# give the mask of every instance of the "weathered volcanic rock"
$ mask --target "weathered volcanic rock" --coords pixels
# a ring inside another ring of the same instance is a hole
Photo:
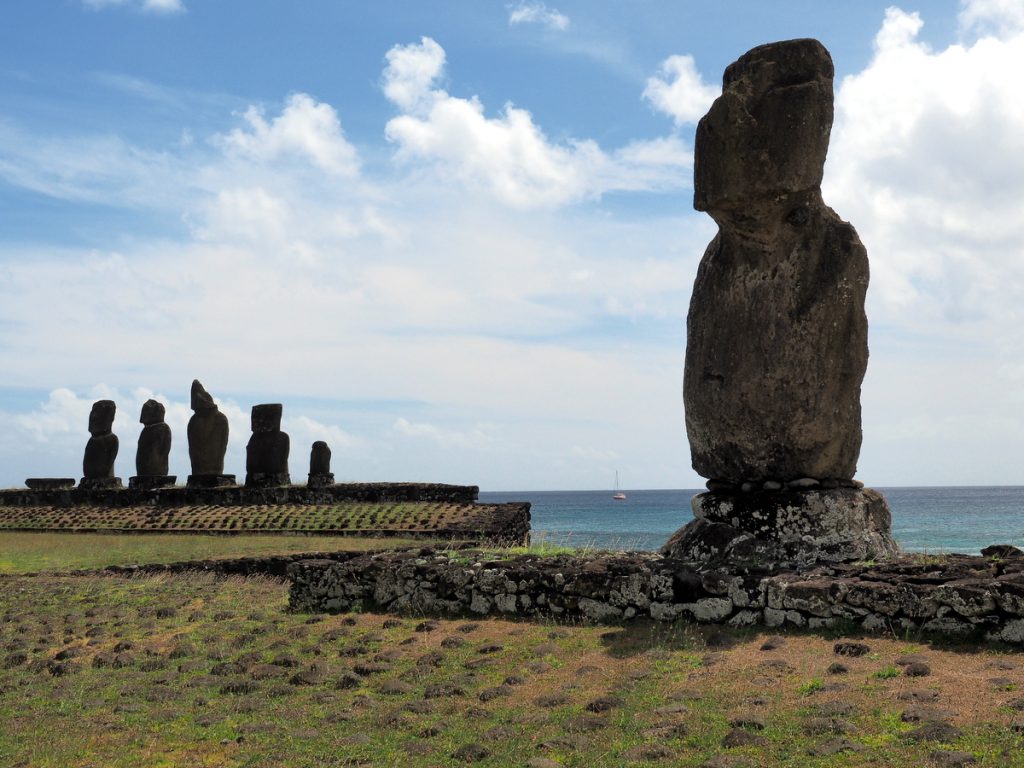
[[[695,519],[675,533],[661,550],[667,556],[700,563],[742,564],[758,567],[793,567],[815,563],[861,560],[889,560],[899,553],[891,534],[891,514],[884,496],[872,489],[841,488],[832,490],[744,493],[733,494],[710,492],[696,495],[691,502]]]
[[[80,486],[84,488],[98,488],[121,487],[120,479],[114,477],[114,465],[119,447],[118,437],[111,432],[116,410],[116,406],[113,400],[100,400],[93,404],[89,419],[89,431],[91,436],[85,448],[83,460],[83,476]]]
[[[260,404],[252,407],[251,421],[253,433],[247,445],[246,478],[246,485],[259,487],[289,484],[288,460],[290,449],[290,437],[280,429],[283,406],[279,404]]]
[[[694,469],[703,476],[732,483],[807,478],[853,478],[861,444],[860,388],[867,364],[867,323],[864,306],[868,277],[868,257],[854,229],[822,202],[820,187],[833,115],[833,66],[827,50],[815,40],[794,40],[759,46],[726,68],[722,93],[697,127],[694,207],[711,215],[720,227],[700,263],[689,310],[684,385],[687,429]]]
[[[228,442],[229,432],[228,419],[219,410],[213,399],[198,380],[193,380],[191,392],[191,407],[194,412],[187,427],[187,435],[192,472],[188,482],[192,485],[218,485],[228,481],[233,482],[233,476],[223,475],[224,459]]]

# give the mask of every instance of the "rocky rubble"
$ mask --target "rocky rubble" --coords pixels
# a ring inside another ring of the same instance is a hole
[[[995,640],[1024,646],[1024,559],[1019,550],[1004,547],[996,556],[903,556],[887,564],[861,563],[822,565],[772,572],[749,569],[708,569],[651,553],[610,553],[581,556],[506,556],[474,550],[454,551],[426,548],[361,555],[344,561],[304,560],[289,565],[290,609],[302,612],[340,612],[365,609],[433,615],[495,615],[573,618],[609,624],[644,617],[660,621],[684,620],[737,626],[758,625],[820,628],[845,623],[871,631],[911,631]]]

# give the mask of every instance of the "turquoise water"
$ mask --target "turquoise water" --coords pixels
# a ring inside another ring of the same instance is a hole
[[[629,550],[656,550],[676,530],[691,519],[690,500],[699,490],[627,490],[627,501],[612,501],[612,491],[480,492],[481,502],[526,501],[532,502],[532,536],[558,544]],[[1008,543],[1024,547],[1024,487],[934,487],[930,488],[881,488],[892,510],[894,536],[905,550],[919,552],[957,552],[975,554],[991,543]]]

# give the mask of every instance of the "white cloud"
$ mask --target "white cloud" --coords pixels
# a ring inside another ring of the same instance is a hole
[[[704,115],[720,92],[720,88],[706,84],[698,71],[693,57],[689,55],[673,55],[663,61],[657,74],[648,78],[643,96],[656,109],[673,117],[676,125],[695,123]]]
[[[609,155],[590,139],[572,140],[559,144],[550,141],[528,111],[506,103],[501,117],[488,118],[478,98],[462,99],[434,86],[443,73],[444,51],[435,41],[424,37],[420,44],[394,47],[388,54],[388,64],[383,77],[385,94],[404,112],[387,123],[386,137],[398,146],[399,161],[422,161],[433,165],[435,169],[468,185],[485,189],[502,202],[522,208],[562,205],[581,200],[595,198],[609,191],[678,188],[690,184],[691,154],[677,137],[635,142]]]
[[[84,0],[85,6],[96,10],[118,6],[130,6],[135,7],[142,11],[157,14],[168,14],[181,13],[186,10],[183,0]]]
[[[1024,194],[1024,81],[1016,74],[1024,70],[1024,33],[1002,40],[983,38],[969,46],[955,45],[935,52],[917,39],[921,18],[890,7],[876,39],[876,54],[866,70],[842,80],[837,95],[837,117],[826,178],[826,197],[842,216],[854,222],[872,257],[872,294],[876,320],[899,323],[932,334],[960,334],[987,326],[990,344],[997,338],[1011,341],[995,327],[1017,323],[1024,294],[1024,220],[1018,215]]]
[[[508,7],[509,12],[508,23],[514,25],[529,23],[539,24],[551,30],[562,31],[566,30],[570,25],[569,17],[561,13],[556,9],[548,9],[543,2],[529,2],[523,1]]]
[[[1012,35],[1024,30],[1024,4],[1019,0],[961,0],[961,10],[959,14],[959,22],[963,32],[974,32],[982,34],[993,34],[1000,37]]]
[[[443,72],[446,58],[443,48],[435,41],[427,37],[422,37],[420,44],[398,45],[391,48],[386,54],[387,65],[382,76],[384,93],[386,97],[404,111],[417,113],[428,111],[436,97],[432,87]]]
[[[439,447],[447,449],[451,448],[481,450],[487,448],[495,439],[479,426],[469,430],[462,431],[442,428],[428,423],[412,422],[400,417],[394,422],[393,429],[395,433],[404,437],[418,439],[424,439],[434,443]]]
[[[252,106],[243,114],[249,130],[239,128],[218,139],[228,151],[241,153],[261,162],[276,160],[287,155],[303,157],[327,173],[343,177],[356,176],[359,167],[356,149],[346,140],[337,113],[330,105],[316,101],[307,94],[299,93],[290,96],[282,112],[268,122],[261,109]]]

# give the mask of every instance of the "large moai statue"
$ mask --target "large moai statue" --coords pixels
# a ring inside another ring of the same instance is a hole
[[[883,558],[897,552],[890,534],[890,513],[883,497],[853,481],[862,438],[860,392],[868,357],[865,297],[869,275],[867,254],[853,227],[823,203],[820,187],[833,117],[833,65],[828,52],[817,40],[802,39],[757,46],[725,69],[722,94],[697,126],[694,173],[694,208],[708,213],[720,227],[699,264],[688,315],[684,386],[686,424],[694,469],[708,480],[710,492],[694,497],[695,521],[673,536],[664,552],[696,560],[757,561],[767,564]]]
[[[121,479],[114,475],[114,466],[119,447],[119,441],[112,431],[116,410],[116,406],[113,400],[99,400],[94,403],[90,412],[88,428],[91,436],[85,448],[83,460],[83,476],[79,484],[80,488],[91,490],[118,488],[122,487]]]
[[[157,488],[174,485],[177,477],[168,475],[169,464],[168,460],[172,439],[170,427],[165,423],[165,406],[157,401],[149,398],[141,408],[140,421],[144,426],[139,436],[136,455],[136,476],[130,477],[129,488]]]
[[[229,427],[227,417],[220,412],[212,397],[198,380],[194,380],[191,389],[191,407],[194,412],[187,427],[187,435],[192,473],[188,478],[187,485],[195,487],[215,487],[235,484],[235,476],[223,474],[224,459],[228,443]]]
[[[266,487],[286,485],[290,484],[288,465],[290,446],[289,436],[280,430],[283,407],[281,404],[261,404],[252,407],[251,415],[252,435],[247,445],[246,474],[245,486],[250,487]]]
[[[317,441],[312,444],[308,480],[308,487],[322,487],[334,484],[334,476],[330,468],[332,453],[327,443],[323,441]]]

